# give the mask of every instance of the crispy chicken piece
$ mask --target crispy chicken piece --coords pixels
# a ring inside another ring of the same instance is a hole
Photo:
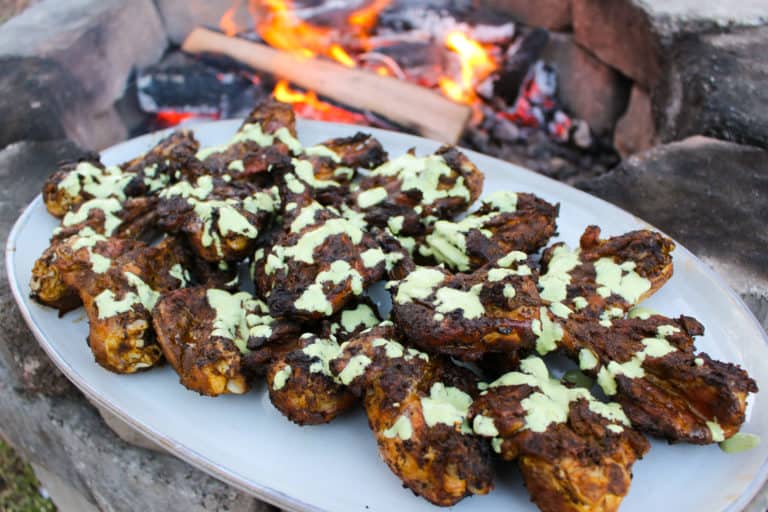
[[[739,367],[712,360],[705,354],[696,355],[692,336],[701,335],[704,327],[692,318],[682,316],[676,320],[657,315],[645,319],[637,318],[624,319],[625,313],[633,306],[659,289],[672,275],[671,251],[675,244],[660,234],[645,230],[603,240],[599,240],[599,228],[591,226],[582,235],[580,252],[572,252],[559,245],[545,251],[543,263],[547,271],[539,280],[542,298],[552,301],[549,315],[558,326],[551,330],[556,342],[547,346],[552,350],[559,348],[580,364],[582,370],[596,377],[604,392],[621,402],[635,426],[642,431],[671,440],[702,444],[720,441],[735,434],[745,419],[746,398],[749,392],[757,392],[756,383]]]
[[[556,232],[556,219],[560,205],[554,206],[532,194],[500,191],[493,194],[483,201],[480,209],[459,221],[440,220],[435,223],[432,233],[426,237],[425,244],[420,247],[420,253],[425,256],[432,256],[436,260],[456,270],[464,272],[477,269],[502,257],[513,251],[521,251],[528,254],[534,253],[544,246]]]
[[[265,373],[270,397],[272,404],[291,421],[300,425],[310,425],[327,423],[356,404],[357,398],[328,373],[326,356],[329,352],[338,354],[339,344],[333,337],[321,338],[312,334],[304,334],[295,342],[285,347],[284,351],[279,351]]]
[[[143,197],[131,198],[121,201],[113,197],[99,199],[90,199],[72,211],[66,213],[62,220],[61,226],[54,231],[52,242],[65,239],[78,233],[87,228],[94,232],[111,237],[122,238],[145,239],[150,237],[155,231],[158,214],[156,197]]]
[[[287,203],[296,202],[297,196],[305,198],[302,202],[312,199],[325,206],[343,207],[348,196],[351,182],[358,167],[368,167],[381,163],[386,156],[379,142],[370,135],[359,133],[352,137],[333,139],[320,144],[300,149],[299,155],[290,160],[290,166],[272,170],[278,181],[283,183],[283,194]]]
[[[338,351],[338,343],[346,341],[365,330],[381,322],[376,309],[369,299],[363,297],[354,299],[341,311],[322,322],[319,335],[307,334],[289,345],[271,345],[274,354],[266,375],[271,400],[274,406],[293,422],[301,425],[327,423],[354,405],[358,401],[351,393],[327,374],[323,357],[327,350],[320,355],[316,349],[326,347],[334,352]]]
[[[196,152],[198,145],[191,131],[180,131],[172,134],[161,141],[147,153],[119,166],[104,166],[95,154],[84,160],[64,164],[45,181],[43,188],[43,198],[49,213],[58,218],[63,218],[67,212],[75,210],[88,200],[114,198],[123,201],[131,197],[139,197],[154,194],[171,181],[175,175]]]
[[[629,421],[619,405],[599,402],[586,390],[579,388],[570,389],[551,378],[543,361],[535,356],[522,360],[521,371],[507,373],[491,384],[472,405],[470,415],[475,433],[492,439],[493,449],[506,460],[517,460],[526,486],[532,499],[543,512],[571,512],[616,511],[629,489],[632,476],[630,467],[650,449],[647,440],[631,428]]]
[[[566,317],[574,312],[592,318],[598,318],[606,314],[619,314],[652,295],[672,277],[673,268],[671,253],[675,246],[671,240],[656,232],[645,230],[634,231],[603,240],[599,239],[600,229],[596,226],[589,226],[581,237],[579,250],[572,251],[562,244],[556,244],[545,251],[542,260],[542,273],[539,283],[542,298],[552,303],[561,303],[559,317]]]
[[[32,298],[41,304],[58,309],[60,316],[82,305],[77,289],[67,284],[63,276],[65,272],[83,271],[89,269],[102,272],[115,260],[129,261],[134,257],[136,252],[144,250],[147,246],[139,241],[128,239],[109,239],[87,227],[72,237],[54,241],[34,264],[30,285]],[[85,247],[86,253],[80,252]]]
[[[444,146],[433,155],[418,157],[412,152],[391,160],[375,169],[361,181],[358,191],[351,198],[350,206],[365,214],[365,219],[370,225],[382,228],[389,227],[393,234],[410,237],[425,235],[434,220],[444,219],[449,220],[468,209],[480,195],[484,178],[482,172],[462,153],[456,147]]]
[[[390,282],[388,286],[392,290],[393,304],[392,316],[408,341],[428,352],[446,354],[466,361],[477,361],[488,353],[527,354],[537,346],[537,334],[533,327],[543,313],[548,318],[536,288],[536,282],[523,252],[514,252],[494,264],[471,274],[452,274],[442,267],[417,267],[399,281]]]
[[[197,153],[197,158],[202,161],[203,167],[208,174],[218,175],[229,174],[234,178],[245,176],[252,176],[269,171],[269,166],[287,162],[293,154],[300,154],[301,145],[296,138],[295,115],[291,106],[271,99],[266,99],[255,107],[229,142],[223,145],[203,148]]]
[[[489,493],[493,486],[490,450],[482,440],[472,435],[465,418],[475,393],[477,380],[468,370],[454,366],[446,359],[429,356],[399,343],[392,322],[386,322],[366,331],[342,347],[341,354],[330,362],[331,373],[355,393],[362,396],[369,423],[378,443],[380,455],[395,474],[416,494],[436,505],[451,506],[467,496]]]
[[[332,336],[342,343],[358,335],[365,330],[379,324],[382,320],[375,304],[367,296],[361,296],[353,299],[340,311],[331,317],[323,319],[319,333],[321,337],[327,338]]]
[[[278,201],[276,188],[263,190],[247,183],[229,183],[203,175],[194,184],[184,181],[165,189],[160,195],[158,226],[169,233],[183,233],[196,254],[201,258],[210,262],[228,261],[236,262],[252,254],[260,233],[267,228],[273,217]]]
[[[60,317],[66,313],[81,306],[82,302],[76,289],[66,284],[56,263],[57,257],[57,243],[48,247],[36,261],[33,267],[30,282],[31,298],[43,305],[57,309]],[[133,241],[127,239],[124,243],[132,243]]]
[[[216,396],[227,393],[240,394],[247,392],[253,369],[247,359],[251,347],[260,346],[270,341],[278,330],[283,334],[292,327],[270,317],[265,304],[246,292],[232,293],[225,290],[197,286],[173,291],[163,296],[153,309],[152,316],[157,339],[167,360],[179,375],[182,385],[203,395]]]
[[[303,158],[311,161],[314,169],[314,177],[319,180],[331,180],[347,185],[354,177],[357,168],[371,169],[387,162],[387,153],[378,140],[368,133],[356,132],[353,136],[331,139],[314,146],[310,146],[304,149]]]
[[[374,238],[353,222],[340,215],[334,210],[311,201],[286,212],[286,230],[276,244],[263,253],[265,264],[255,264],[255,277],[257,288],[261,296],[265,297],[273,316],[296,318],[304,320],[317,320],[332,315],[342,309],[353,297],[360,296],[367,286],[381,279],[392,262],[403,257],[401,253],[385,253]]]
[[[745,420],[747,394],[757,392],[757,384],[738,366],[713,360],[705,353],[696,353],[693,337],[703,334],[703,326],[693,318],[684,316],[674,319],[658,315],[640,314],[645,318],[614,319],[608,327],[576,317],[565,322],[564,337],[560,345],[567,354],[579,362],[582,370],[596,378],[604,393],[621,403],[634,426],[641,431],[670,440],[702,444],[722,441],[736,433]]]
[[[78,292],[88,316],[90,327],[88,342],[97,362],[105,368],[116,373],[132,373],[152,367],[161,361],[162,354],[151,325],[151,310],[161,295],[187,284],[187,275],[183,266],[185,256],[180,244],[175,239],[166,239],[157,246],[149,247],[140,242],[116,239],[85,241],[79,237],[73,237],[56,246],[57,265],[64,283]],[[115,254],[114,260],[103,255]]]
[[[186,172],[186,168],[193,159],[199,148],[199,144],[191,130],[178,130],[163,139],[147,153],[120,165],[124,172],[139,175],[142,179],[142,183],[149,192],[156,192],[159,184],[152,184],[144,178],[156,179],[162,176],[166,176],[165,183],[177,181]],[[148,171],[146,170],[155,166],[158,172]]]
[[[88,226],[66,238],[54,239],[51,245],[35,263],[30,283],[31,297],[41,304],[58,309],[60,316],[82,305],[79,294],[75,288],[66,284],[63,278],[63,272],[85,269],[89,266],[96,268],[99,264],[106,265],[106,260],[131,261],[135,251],[143,251],[147,247],[140,241],[129,239],[111,238],[98,234]],[[237,289],[239,284],[237,266],[223,261],[216,263],[207,262],[192,254],[186,245],[182,244],[184,259],[181,269],[177,273],[183,277],[186,283],[192,282],[233,291]],[[78,248],[89,247],[91,262],[72,257],[75,252],[71,246]]]

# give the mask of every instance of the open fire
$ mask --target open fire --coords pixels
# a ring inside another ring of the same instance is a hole
[[[328,58],[348,68],[363,68],[380,75],[393,76],[423,85],[437,85],[436,89],[454,101],[472,106],[475,112],[474,121],[482,119],[479,97],[475,89],[498,68],[499,48],[473,39],[468,26],[451,29],[449,23],[438,31],[411,30],[406,36],[372,35],[381,12],[390,5],[391,0],[376,0],[349,12],[337,26],[324,26],[302,19],[292,0],[237,0],[224,14],[220,21],[220,29],[229,36],[238,36],[254,29],[259,38],[274,48],[289,52],[304,58]],[[451,53],[457,73],[450,74],[447,68],[438,70],[438,75],[432,84],[426,84],[422,73],[408,71],[386,52],[410,38],[414,40],[439,39],[435,43]],[[278,81],[273,92],[278,99],[294,103],[302,117],[343,122],[364,122],[364,117],[318,99],[314,91],[300,92],[292,89],[283,81]],[[247,24],[242,22],[242,12],[247,12],[250,18]]]
[[[456,127],[447,131],[464,135],[442,138],[539,169],[532,161],[544,161],[543,172],[570,166],[602,168],[616,163],[613,148],[594,137],[587,123],[569,115],[559,102],[557,70],[538,59],[548,34],[468,7],[464,9],[425,7],[397,0],[360,0],[356,2],[271,0],[235,0],[219,19],[218,31],[233,41],[245,41],[295,59],[294,74],[252,65],[225,52],[232,59],[216,57],[216,51],[196,50],[191,60],[205,80],[200,100],[173,101],[189,89],[189,80],[167,75],[166,70],[144,70],[138,81],[140,104],[145,111],[155,113],[157,125],[164,127],[196,117],[210,119],[243,116],[258,99],[268,94],[292,105],[299,116],[304,118],[415,131],[440,139],[392,116],[399,102],[390,100],[382,111],[344,94],[326,92],[328,81],[338,85],[344,81],[343,69],[386,79],[369,85],[362,96],[377,96],[395,80],[442,98],[443,107],[429,110],[436,113],[431,125],[441,126],[440,114],[453,105],[466,111],[466,116],[446,115]],[[339,68],[313,80],[320,63],[331,64]],[[272,57],[266,56],[260,62],[272,63]],[[410,108],[399,104],[401,111]]]

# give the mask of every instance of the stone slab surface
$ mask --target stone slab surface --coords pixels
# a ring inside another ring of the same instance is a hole
[[[728,33],[704,35],[686,39],[675,45],[671,51],[659,85],[653,95],[654,108],[661,137],[665,140],[677,140],[693,134],[702,134],[724,139],[768,148],[768,40],[768,26],[738,30]]]
[[[613,142],[616,149],[623,158],[649,149],[657,144],[657,137],[651,99],[648,93],[639,86],[634,85],[630,94],[629,103],[625,112],[616,124]]]
[[[628,159],[614,170],[594,180],[581,182],[578,186],[627,210],[666,232],[718,270],[734,289],[742,295],[764,326],[768,326],[768,231],[768,152],[763,149],[697,136],[685,140],[657,147]]]
[[[127,130],[114,107],[114,102],[122,96],[129,78],[135,69],[153,63],[161,57],[167,46],[165,31],[153,0],[134,0],[127,2],[120,0],[42,0],[0,26],[0,112],[4,122],[0,130],[0,147],[21,140],[49,140],[66,137],[76,141],[83,147],[101,149],[127,137]]]

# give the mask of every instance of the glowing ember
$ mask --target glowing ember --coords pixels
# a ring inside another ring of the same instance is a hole
[[[202,114],[172,110],[161,110],[156,113],[156,121],[160,127],[170,127],[175,126],[186,120],[193,118],[197,118],[209,120],[216,120],[219,116],[216,114]]]
[[[476,86],[491,74],[498,67],[482,45],[471,39],[465,34],[458,31],[448,33],[445,41],[446,47],[459,55],[461,64],[461,81],[457,82],[447,77],[441,77],[438,82],[441,90],[448,97],[457,102],[471,104],[478,100],[475,91]]]
[[[297,115],[303,118],[337,122],[349,124],[369,124],[363,115],[353,112],[344,109],[323,101],[319,99],[314,91],[309,91],[305,93],[291,88],[286,80],[281,80],[276,84],[273,95],[276,99],[283,102],[292,104]]]

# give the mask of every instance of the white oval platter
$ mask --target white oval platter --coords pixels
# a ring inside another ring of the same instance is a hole
[[[361,511],[434,511],[438,509],[405,489],[378,457],[376,444],[360,409],[323,426],[299,427],[287,421],[270,403],[263,383],[244,396],[202,397],[181,387],[173,370],[168,366],[137,375],[114,375],[95,364],[86,343],[87,321],[81,308],[59,319],[55,311],[30,301],[28,283],[34,261],[42,253],[57,222],[46,211],[39,195],[20,216],[8,239],[6,257],[11,288],[30,329],[54,362],[86,395],[180,458],[255,496],[288,510]],[[651,451],[635,465],[632,487],[620,510],[624,512],[672,510],[685,511],[740,511],[760,489],[768,474],[768,438],[758,448],[738,454],[725,454],[716,445],[700,447],[653,441]],[[679,244],[674,253],[674,278],[644,305],[670,316],[684,314],[696,317],[706,326],[706,334],[698,339],[698,347],[715,358],[737,363],[748,370],[764,391],[752,397],[743,431],[758,434],[768,433],[768,337],[742,301],[703,263]],[[561,205],[558,237],[574,247],[587,224],[598,224],[606,237],[649,225],[615,206],[570,187],[514,165],[467,150],[468,155],[485,173],[485,194],[499,190],[528,191]],[[513,463],[498,463],[496,489],[488,495],[468,498],[450,509],[458,512],[534,510]],[[419,155],[431,152],[439,146],[435,141],[388,131],[360,128],[377,136],[392,157],[414,147]],[[118,164],[152,147],[167,131],[139,137],[105,150],[101,155],[105,164]],[[298,124],[299,139],[306,144],[352,134],[358,127],[301,120]],[[239,126],[239,120],[198,124],[192,127],[203,146],[225,143]]]

